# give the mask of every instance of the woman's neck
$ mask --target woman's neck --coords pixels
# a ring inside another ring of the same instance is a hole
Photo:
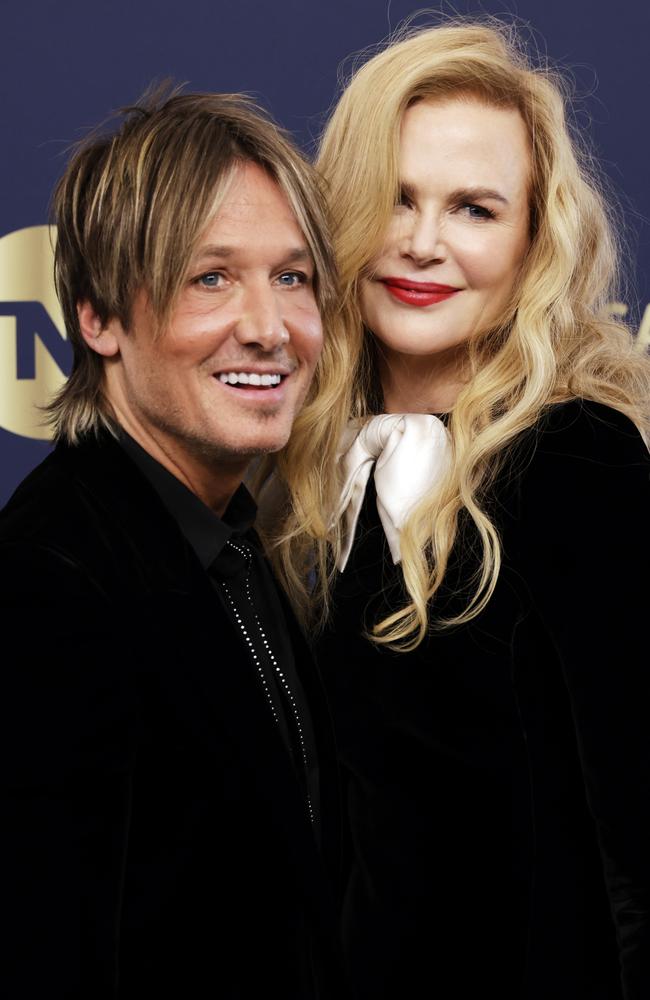
[[[440,355],[426,357],[401,355],[387,356],[383,351],[378,357],[385,413],[442,413],[451,411],[464,383],[459,374],[459,356],[447,357]]]

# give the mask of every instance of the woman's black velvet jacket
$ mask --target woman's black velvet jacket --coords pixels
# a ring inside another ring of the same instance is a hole
[[[489,992],[504,1000],[647,1000],[650,996],[650,709],[649,690],[650,458],[638,431],[624,416],[604,406],[578,401],[553,408],[520,440],[491,490],[488,508],[501,533],[504,559],[497,587],[485,611],[470,624],[432,634],[415,652],[396,654],[370,644],[360,633],[400,600],[400,573],[390,560],[370,489],[353,555],[335,590],[335,615],[317,650],[334,713],[347,789],[349,873],[343,917],[345,948],[360,998],[440,997],[446,1000],[477,1000]],[[464,526],[437,610],[447,614],[464,606],[460,588],[475,565],[476,535]]]

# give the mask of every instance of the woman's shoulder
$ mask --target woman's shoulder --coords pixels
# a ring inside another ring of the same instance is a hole
[[[645,517],[650,501],[650,453],[642,435],[632,420],[614,408],[585,399],[575,399],[549,408],[529,431],[524,433],[512,452],[506,477],[516,517],[523,517],[527,523],[554,525],[558,520],[565,524],[585,524],[590,521],[601,523],[602,518],[623,520],[628,514],[633,521]]]
[[[547,466],[549,462],[560,465],[574,466],[587,463],[619,467],[642,464],[650,466],[650,455],[646,444],[638,428],[630,418],[618,410],[602,403],[580,398],[549,407],[540,417],[531,430],[522,436],[523,449],[516,449],[526,455],[531,465]]]

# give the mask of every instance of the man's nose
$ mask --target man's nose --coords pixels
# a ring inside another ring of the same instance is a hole
[[[241,312],[237,322],[235,336],[239,343],[249,345],[257,345],[266,351],[270,351],[289,341],[290,337],[277,296],[271,288],[258,288],[247,291],[243,298]]]
[[[437,213],[432,212],[412,213],[407,223],[400,244],[400,251],[403,256],[411,259],[419,266],[423,266],[429,263],[442,261],[447,257],[447,251],[441,221]]]

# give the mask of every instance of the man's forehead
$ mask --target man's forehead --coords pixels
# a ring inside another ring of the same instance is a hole
[[[277,212],[285,211],[289,217],[294,217],[287,195],[278,182],[267,170],[255,163],[247,161],[233,165],[229,172],[219,207],[216,213],[216,218],[262,207],[272,207]]]
[[[215,259],[227,260],[242,251],[258,250],[279,255],[289,263],[313,259],[307,240],[285,193],[275,179],[257,164],[246,162],[233,169],[214,212],[210,216],[198,239],[192,256],[194,260]]]

